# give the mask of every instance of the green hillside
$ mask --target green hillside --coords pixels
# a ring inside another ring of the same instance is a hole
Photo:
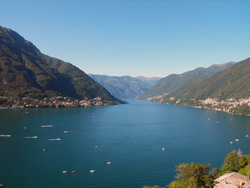
[[[239,99],[242,98],[250,98],[250,58],[247,59],[242,61],[229,68],[222,71],[218,72],[211,76],[206,78],[195,79],[185,83],[169,94],[166,98],[174,97],[182,99],[190,99],[194,98],[198,100],[205,99],[209,97],[212,98],[218,98],[221,100],[231,98]]]
[[[70,97],[76,99],[92,99],[97,97],[117,103],[120,103],[100,85],[78,68],[69,63],[64,62],[55,58],[50,57],[41,53],[32,43],[26,40],[18,34],[10,29],[5,28],[0,26],[0,97],[20,98],[25,97],[40,98],[61,96]]]
[[[249,108],[250,100],[250,58],[249,58],[236,64],[229,68],[216,73],[209,77],[196,78],[186,82],[180,86],[175,90],[164,96],[154,101],[156,101],[164,103],[182,105],[195,107],[200,108],[205,108],[218,110],[237,114],[246,115],[250,115],[250,106]]]
[[[172,74],[166,77],[161,79],[157,84],[144,94],[139,98],[144,100],[151,97],[154,97],[166,94],[167,93],[173,91],[177,88],[184,83],[193,79],[212,75],[217,72],[227,68],[233,65],[235,63],[231,62],[228,62],[230,63],[215,65],[213,65],[207,68],[202,68],[200,67],[195,69],[191,71],[186,72],[182,74]]]

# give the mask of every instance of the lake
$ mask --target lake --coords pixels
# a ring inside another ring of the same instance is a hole
[[[174,180],[175,167],[181,163],[193,162],[198,163],[210,163],[212,168],[221,166],[226,155],[234,149],[241,149],[244,154],[250,153],[250,138],[244,136],[250,134],[250,117],[238,116],[216,111],[175,106],[144,101],[130,100],[130,104],[111,106],[80,108],[40,109],[18,109],[0,110],[0,183],[9,188],[19,187],[32,188],[56,187],[112,188],[138,188],[144,185],[156,185],[165,186]],[[95,173],[90,173],[90,170],[95,170]],[[69,172],[64,174],[63,170]],[[239,139],[238,143],[234,139]],[[72,170],[77,172],[72,174]]]

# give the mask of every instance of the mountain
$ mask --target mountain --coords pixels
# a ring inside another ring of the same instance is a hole
[[[207,68],[204,68],[200,67],[195,69],[191,71],[186,72],[181,74],[172,74],[166,77],[161,79],[157,84],[146,92],[146,93],[139,97],[139,99],[143,99],[152,98],[163,95],[167,93],[175,90],[179,86],[187,81],[188,81],[194,78],[199,78],[204,76],[208,76],[212,75],[217,72],[225,69],[233,65],[235,63],[231,62],[228,62],[230,63],[220,64],[216,64],[211,66]]]
[[[120,103],[120,101],[116,99],[99,84],[78,68],[71,64],[55,58],[50,57],[41,53],[32,43],[26,40],[17,33],[9,29],[0,26],[0,98],[20,98],[27,97],[40,99],[42,98],[62,96],[80,100],[85,99],[90,100],[99,97],[103,100],[113,103]]]
[[[154,85],[161,78],[155,77],[150,78],[148,77],[141,77],[121,76],[112,76],[102,75],[90,74],[90,76],[108,90],[111,94],[117,98],[122,99],[136,98],[137,97],[141,95]]]
[[[180,86],[175,90],[164,96],[160,100],[161,102],[166,103],[197,107],[200,108],[206,108],[219,110],[237,114],[248,115],[250,114],[250,106],[249,108],[250,100],[250,58],[248,58],[231,66],[231,67],[216,73],[214,75],[191,80]]]

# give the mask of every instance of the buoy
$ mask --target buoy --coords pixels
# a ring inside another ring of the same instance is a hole
[[[45,149],[42,150],[45,151]]]
[[[166,148],[162,148],[162,151],[166,150],[164,149]]]
[[[96,149],[100,147],[99,146],[95,146]]]
[[[233,144],[232,140],[230,143],[231,144]]]

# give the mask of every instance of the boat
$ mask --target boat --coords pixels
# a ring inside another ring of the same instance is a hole
[[[239,139],[235,139],[235,141],[239,141]]]
[[[108,165],[112,164],[110,163],[112,162],[107,162]]]
[[[249,135],[244,136],[247,137],[249,137]]]
[[[100,147],[99,146],[95,146],[96,149]]]
[[[232,140],[230,143],[231,144],[233,144]]]
[[[164,149],[166,148],[162,148],[162,151],[166,150]]]
[[[0,137],[11,137],[11,135],[0,135]]]
[[[90,173],[95,173],[95,170],[90,170]]]
[[[0,184],[0,187],[4,187],[4,185],[2,184]]]
[[[67,171],[62,171],[63,174],[67,173]]]
[[[60,138],[57,138],[53,139],[47,139],[50,141],[60,141],[62,139]]]
[[[72,171],[72,175],[74,173],[76,173],[76,171]]]

